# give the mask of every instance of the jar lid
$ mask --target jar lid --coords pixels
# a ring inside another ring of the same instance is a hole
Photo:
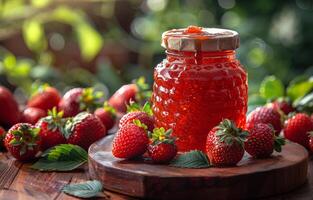
[[[194,26],[190,26],[182,29],[174,29],[167,31],[162,34],[162,42],[161,46],[165,48],[170,50],[195,52],[200,51],[215,51],[230,50],[234,50],[239,47],[240,42],[239,35],[236,31],[226,29],[214,28],[205,28]]]

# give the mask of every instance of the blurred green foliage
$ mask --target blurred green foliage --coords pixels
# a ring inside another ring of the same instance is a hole
[[[286,92],[281,89],[297,76],[301,78],[303,74],[310,76],[313,72],[312,58],[313,48],[313,4],[311,0],[283,0],[271,1],[257,0],[253,1],[219,0],[107,0],[100,1],[66,0],[5,0],[0,2],[0,43],[1,47],[0,56],[0,83],[20,87],[27,93],[32,82],[38,79],[56,86],[61,89],[77,85],[84,86],[97,85],[107,86],[111,93],[122,84],[142,75],[151,83],[153,67],[164,58],[164,50],[160,45],[161,33],[169,29],[185,27],[191,24],[208,27],[220,27],[233,29],[239,32],[241,36],[241,46],[238,50],[238,57],[249,73],[249,91],[252,101],[260,101],[259,98],[273,98],[277,96],[286,95],[295,100],[299,92],[304,95],[312,86],[312,82],[299,83],[289,87]],[[268,78],[263,85],[259,95],[258,88],[263,79],[267,74],[274,75],[278,79]],[[274,87],[276,92],[267,90]],[[23,43],[17,38],[21,35]]]

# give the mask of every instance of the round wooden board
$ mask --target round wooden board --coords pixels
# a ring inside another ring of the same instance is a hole
[[[142,161],[127,161],[114,158],[111,152],[111,143],[114,136],[113,134],[91,145],[89,152],[89,169],[91,178],[101,180],[106,189],[135,197],[154,199],[249,199],[269,196],[290,191],[300,186],[306,182],[308,161],[308,152],[301,146],[294,143],[289,143],[283,147],[283,151],[279,154],[274,153],[272,158],[256,160],[246,155],[237,167],[220,168],[192,169],[177,168],[164,165],[154,165],[145,163]]]

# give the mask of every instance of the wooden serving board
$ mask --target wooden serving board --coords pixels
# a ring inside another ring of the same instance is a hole
[[[271,158],[258,160],[251,158],[246,154],[237,167],[220,168],[192,169],[177,168],[164,165],[154,165],[145,163],[142,161],[127,161],[114,158],[111,152],[111,145],[114,135],[111,135],[91,145],[89,152],[89,171],[92,178],[101,180],[106,189],[135,197],[154,199],[247,199],[264,197],[287,192],[292,190],[300,186],[306,182],[308,163],[308,152],[301,146],[294,143],[289,143],[283,147],[283,151],[279,154],[274,153]]]

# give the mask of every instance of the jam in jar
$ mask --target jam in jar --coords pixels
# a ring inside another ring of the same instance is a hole
[[[239,47],[239,36],[237,32],[225,29],[205,28],[191,26],[184,29],[177,29],[166,31],[162,36],[162,45],[166,50],[167,57],[161,63],[156,66],[154,73],[154,80],[152,100],[153,104],[153,110],[156,121],[156,126],[174,130],[172,134],[178,138],[177,142],[178,150],[183,152],[196,149],[204,151],[208,132],[223,119],[227,118],[232,120],[240,127],[244,128],[247,108],[247,75],[241,64],[236,58],[235,49]]]

